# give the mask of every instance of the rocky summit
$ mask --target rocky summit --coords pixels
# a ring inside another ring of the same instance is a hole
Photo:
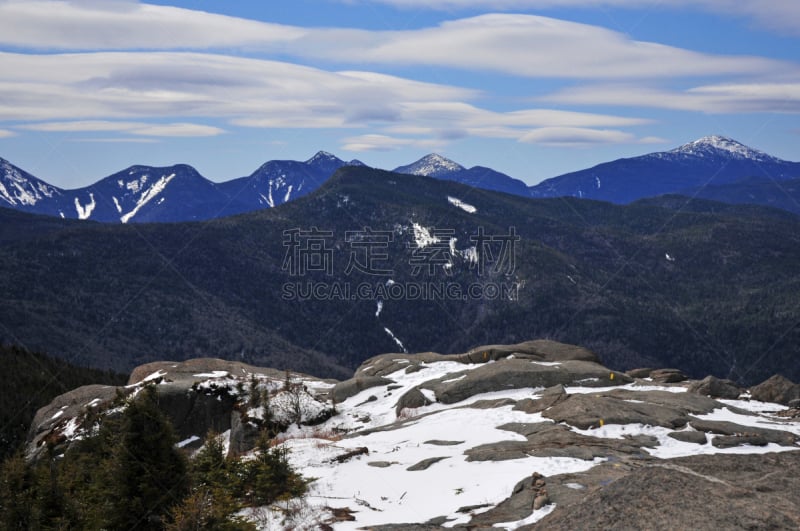
[[[46,447],[64,452],[74,440],[90,436],[97,423],[125,408],[126,399],[151,385],[189,455],[202,446],[207,432],[222,433],[227,452],[241,456],[253,450],[259,430],[267,424],[281,432],[273,441],[289,450],[289,461],[311,482],[309,492],[287,513],[286,503],[242,513],[262,529],[384,529],[388,530],[467,529],[798,529],[800,521],[800,412],[796,398],[798,385],[779,376],[749,390],[715,378],[688,380],[678,370],[642,369],[623,373],[607,369],[590,350],[542,339],[513,345],[486,345],[461,354],[384,354],[365,361],[347,381],[323,380],[296,373],[213,359],[152,363],[135,369],[126,387],[87,386],[61,396],[38,412],[29,436],[26,455],[36,460]]]

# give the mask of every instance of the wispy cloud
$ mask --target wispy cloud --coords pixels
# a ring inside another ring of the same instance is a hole
[[[190,121],[220,119],[235,127],[270,128],[372,128],[371,134],[344,142],[351,150],[392,149],[405,145],[434,146],[467,136],[520,139],[533,128],[552,127],[614,128],[639,126],[651,123],[646,119],[597,113],[528,108],[499,112],[479,107],[469,102],[482,96],[476,91],[451,86],[420,82],[388,75],[353,71],[331,72],[289,63],[207,54],[167,52],[155,53],[127,52],[87,54],[52,54],[44,55],[0,54],[0,69],[8,73],[0,85],[0,119],[29,122],[20,128],[51,132],[113,132],[142,136],[214,136],[225,133],[225,128]],[[181,117],[180,122],[162,123],[167,117]],[[406,138],[416,134],[416,141]]]
[[[598,105],[658,108],[719,114],[740,113],[800,113],[800,83],[735,83],[703,85],[680,90],[674,90],[644,85],[593,85],[564,89],[539,99],[541,101],[572,105]]]
[[[566,8],[574,7],[643,9],[648,11],[688,8],[703,9],[724,15],[748,17],[767,27],[780,30],[787,33],[800,34],[800,4],[795,0],[751,0],[744,2],[740,0],[671,0],[667,2],[656,0],[341,0],[346,3],[377,3],[391,5],[402,8],[429,9],[452,11],[477,8],[496,10]]]
[[[753,74],[784,71],[798,66],[764,58],[707,54],[651,42],[636,41],[623,34],[597,26],[539,16],[515,14],[488,14],[445,22],[435,27],[404,31],[321,30],[303,38],[298,44],[300,54],[339,60],[359,61],[369,64],[392,64],[419,65],[488,71],[535,78],[583,79],[630,79]]]
[[[103,50],[135,49],[148,50],[190,48],[205,49],[235,46],[261,46],[290,42],[306,32],[301,28],[269,23],[169,6],[162,6],[130,1],[109,0],[86,2],[51,0],[5,0],[0,3],[0,44],[36,49]]]
[[[284,54],[299,58],[332,59],[353,64],[388,65],[421,65],[505,73],[520,76],[542,78],[591,79],[668,78],[704,75],[753,74],[786,70],[787,64],[764,58],[707,54],[656,43],[637,41],[624,34],[596,26],[541,16],[518,14],[489,14],[449,21],[428,28],[400,31],[381,31],[346,28],[312,28],[268,23],[173,7],[126,2],[97,2],[79,3],[50,0],[0,1],[0,44],[36,50],[75,50],[98,51],[147,50],[216,50],[234,48]],[[463,2],[439,2],[440,7],[452,7]],[[618,0],[619,5],[638,5],[643,3]],[[418,6],[412,1],[397,0],[397,4]],[[725,4],[724,0],[706,0],[707,4]],[[520,1],[503,4],[507,6],[526,4]],[[584,4],[604,4],[586,0]],[[790,11],[789,4],[778,2]]]
[[[652,137],[638,138],[630,133],[617,130],[583,128],[575,127],[547,127],[533,130],[522,136],[519,141],[523,143],[531,143],[554,146],[580,147],[601,144],[659,143],[665,141],[659,138]]]
[[[400,148],[409,147],[417,147],[427,149],[434,149],[441,146],[442,142],[435,139],[417,138],[406,138],[377,134],[366,134],[344,139],[342,148],[347,151],[356,152],[385,151],[392,151]]]
[[[45,122],[18,126],[22,129],[46,132],[71,132],[75,133],[92,132],[122,132],[144,136],[169,137],[186,137],[215,136],[225,133],[225,130],[214,126],[200,124],[186,123],[152,124],[154,123],[97,120],[87,120],[83,121]]]
[[[0,138],[7,138],[12,137],[17,135],[14,131],[4,129],[0,129]]]

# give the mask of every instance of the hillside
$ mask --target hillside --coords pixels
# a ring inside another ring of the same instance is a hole
[[[3,226],[11,235],[0,248],[0,312],[3,316],[3,335],[12,334],[36,349],[123,371],[150,360],[211,356],[323,375],[344,377],[370,355],[393,350],[459,352],[474,344],[511,343],[530,336],[547,337],[593,348],[610,367],[679,366],[693,376],[714,375],[752,384],[778,371],[798,380],[800,368],[794,361],[798,335],[796,305],[800,292],[795,265],[800,262],[800,221],[764,208],[726,206],[719,212],[689,212],[642,204],[624,206],[574,199],[535,200],[474,189],[456,183],[347,166],[314,193],[274,209],[198,224],[115,226],[55,221],[3,211]],[[318,270],[291,271],[309,258],[314,242],[322,249]],[[502,261],[511,228],[520,239],[513,244],[513,264]],[[314,227],[325,234],[312,239]]]

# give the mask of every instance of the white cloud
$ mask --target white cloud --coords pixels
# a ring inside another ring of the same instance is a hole
[[[395,137],[379,134],[367,134],[344,139],[342,149],[353,152],[390,151],[405,147],[417,147],[427,149],[437,148],[441,146],[442,142],[432,139],[406,138]]]
[[[605,8],[609,7],[639,9],[650,11],[685,8],[706,10],[724,15],[750,17],[764,26],[795,34],[800,33],[800,3],[795,0],[673,0],[666,2],[655,0],[361,0],[362,3],[381,3],[403,8],[420,8],[452,11],[460,9],[474,9],[479,8],[496,10],[564,8],[573,7]],[[350,4],[354,0],[342,0]]]
[[[350,150],[393,149],[401,145],[437,146],[466,136],[519,139],[532,128],[553,127],[619,128],[644,125],[650,122],[641,118],[548,109],[523,109],[501,112],[481,108],[467,101],[482,96],[476,91],[367,72],[332,72],[286,63],[198,53],[166,53],[117,52],[113,53],[30,55],[0,53],[0,70],[8,73],[0,84],[0,120],[27,121],[26,129],[54,132],[115,132],[141,136],[211,136],[225,133],[223,128],[191,121],[223,120],[233,126],[263,128],[370,128],[373,136],[355,136],[345,142]],[[180,121],[163,123],[169,117],[180,117]],[[412,134],[419,140],[404,139]]]
[[[595,26],[540,16],[513,14],[490,14],[445,22],[436,27],[404,31],[319,30],[298,41],[296,53],[306,56],[378,64],[423,65],[470,70],[491,71],[536,78],[589,79],[629,79],[777,73],[789,69],[799,70],[796,65],[757,57],[714,55],[648,42],[636,41],[621,33]]]
[[[600,130],[587,128],[569,127],[547,127],[529,131],[518,140],[523,143],[531,143],[555,146],[584,146],[602,144],[641,143],[633,134],[617,130]],[[652,142],[653,138],[649,138],[648,143]]]
[[[706,54],[655,43],[636,41],[621,33],[595,26],[540,16],[517,14],[490,14],[449,21],[433,27],[401,31],[375,31],[341,28],[309,28],[268,23],[174,7],[124,2],[111,2],[112,10],[100,2],[73,3],[54,0],[0,1],[0,43],[20,48],[104,51],[149,50],[212,50],[236,48],[267,53],[278,53],[302,58],[329,59],[355,64],[387,65],[391,64],[418,65],[499,72],[526,77],[588,79],[651,78],[774,72],[787,69],[787,64],[763,58]],[[726,0],[705,0],[710,4],[724,4]],[[637,4],[620,0],[621,5]]]
[[[112,138],[105,137],[100,138],[72,138],[68,139],[69,142],[80,143],[129,143],[140,144],[155,143],[159,141],[153,138],[114,137]]]
[[[631,85],[600,85],[577,87],[561,90],[539,100],[562,104],[579,105],[601,105],[657,108],[718,114],[761,113],[800,113],[800,83],[796,82],[714,84],[698,86],[682,90],[672,90],[654,87]]]
[[[79,2],[27,0],[7,0],[0,2],[0,43],[20,47],[39,49],[146,49],[207,48],[237,46],[262,46],[274,43],[285,43],[305,33],[301,28],[255,21],[194,10],[132,2],[108,1]]]
[[[225,130],[217,127],[207,125],[187,123],[173,123],[171,124],[158,124],[132,130],[132,134],[144,136],[169,137],[200,137],[217,136],[226,132]]]
[[[85,120],[81,121],[49,122],[26,124],[18,126],[22,129],[46,132],[73,132],[77,133],[88,132],[124,132],[136,135],[164,137],[188,137],[215,136],[225,133],[223,129],[213,126],[189,123],[173,123],[163,124],[136,122],[97,120]]]
[[[16,133],[12,131],[4,129],[0,129],[0,138],[7,138],[11,137],[16,136]]]

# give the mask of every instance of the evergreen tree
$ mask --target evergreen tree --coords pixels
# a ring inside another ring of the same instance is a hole
[[[256,447],[256,458],[246,463],[245,478],[247,494],[251,505],[267,505],[279,499],[299,496],[305,493],[307,489],[306,483],[299,474],[294,471],[288,461],[288,453],[286,449],[278,446],[271,447],[269,437],[263,432]]]
[[[35,500],[32,472],[27,465],[21,451],[5,461],[0,469],[0,528],[9,530],[16,529],[28,529],[33,528],[32,515],[32,510]]]
[[[123,414],[119,443],[115,450],[113,468],[115,479],[112,489],[113,495],[113,510],[112,527],[123,529],[162,529],[164,519],[171,507],[180,503],[188,489],[187,465],[184,456],[175,446],[177,441],[170,423],[158,408],[156,391],[152,386],[144,388],[139,397],[128,405]]]

